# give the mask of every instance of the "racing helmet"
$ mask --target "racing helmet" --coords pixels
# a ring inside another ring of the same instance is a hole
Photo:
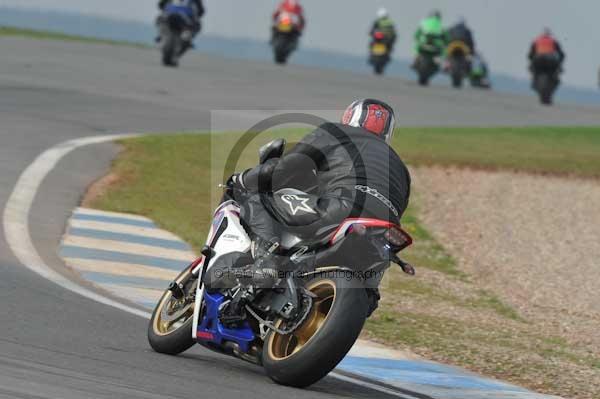
[[[377,11],[377,18],[382,19],[380,18],[385,18],[389,16],[389,14],[386,8],[382,7],[380,7]]]
[[[355,100],[346,110],[343,115],[341,123],[345,125],[362,128],[382,138],[389,144],[393,135],[395,124],[395,118],[393,109],[387,104],[379,100],[373,99]]]

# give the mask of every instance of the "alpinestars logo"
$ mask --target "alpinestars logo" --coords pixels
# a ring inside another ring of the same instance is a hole
[[[292,215],[296,215],[300,211],[308,213],[317,214],[307,203],[309,200],[309,198],[303,198],[293,194],[286,194],[281,196],[281,198],[285,203],[289,205]]]

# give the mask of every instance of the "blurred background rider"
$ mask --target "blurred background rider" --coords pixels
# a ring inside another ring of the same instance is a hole
[[[303,8],[298,0],[283,0],[278,6],[273,14],[272,19],[273,23],[272,34],[272,40],[276,33],[276,27],[280,17],[284,14],[289,15],[294,21],[294,27],[295,33],[299,36],[301,35],[305,27],[306,21],[304,16],[304,12]]]
[[[414,35],[416,59],[412,66],[415,69],[419,56],[424,52],[437,56],[445,54],[445,48],[448,42],[447,33],[444,29],[442,23],[442,16],[440,10],[433,10],[426,18],[421,21]]]
[[[538,71],[550,69],[554,71],[556,81],[559,82],[559,75],[562,70],[562,66],[566,57],[562,47],[549,28],[544,28],[542,34],[535,39],[531,45],[528,56],[530,63],[530,72],[535,75]]]
[[[380,32],[384,34],[385,38],[384,41],[386,45],[390,48],[390,53],[393,48],[396,41],[397,37],[395,26],[393,20],[390,18],[388,10],[382,7],[377,10],[377,17],[370,31],[370,37],[373,38],[376,32]]]
[[[456,41],[460,41],[464,43],[468,46],[472,55],[476,52],[475,43],[471,29],[467,25],[465,18],[461,17],[457,23],[448,30],[448,42]]]
[[[201,31],[201,19],[205,13],[205,9],[202,0],[159,0],[158,7],[162,14],[157,19],[156,24],[159,25],[162,21],[163,15],[167,6],[172,5],[181,9],[184,10],[185,14],[189,16],[191,20],[191,27],[193,35],[195,36]],[[160,34],[155,39],[156,43],[160,42],[161,38]],[[191,47],[191,40],[189,44]]]

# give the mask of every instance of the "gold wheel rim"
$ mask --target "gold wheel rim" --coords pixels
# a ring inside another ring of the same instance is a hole
[[[160,336],[165,336],[171,334],[182,326],[193,316],[195,304],[194,301],[187,303],[185,302],[190,290],[194,290],[196,285],[197,280],[193,279],[186,284],[183,290],[187,290],[184,298],[177,300],[168,289],[166,290],[159,302],[153,322],[153,327],[154,333]],[[175,280],[178,284],[189,274],[183,273]]]
[[[319,280],[311,283],[305,288],[317,296],[313,300],[313,304],[309,314],[303,324],[296,329],[293,333],[287,335],[283,335],[273,332],[269,337],[267,344],[270,358],[277,360],[282,360],[290,357],[301,351],[320,330],[324,324],[335,301],[336,295],[336,286],[334,281],[330,280]],[[280,326],[283,322],[276,323]]]

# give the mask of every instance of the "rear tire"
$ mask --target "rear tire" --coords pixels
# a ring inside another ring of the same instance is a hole
[[[451,78],[452,80],[452,86],[455,88],[461,88],[463,83],[463,79],[461,75],[459,74],[453,74]]]
[[[289,57],[291,53],[295,47],[294,43],[289,38],[280,35],[275,38],[273,42],[274,60],[276,64],[282,65],[286,64]]]
[[[537,77],[536,85],[536,89],[538,92],[541,105],[552,105],[553,89],[554,91],[552,79],[549,75],[545,74]]]
[[[163,320],[164,315],[168,316],[166,307],[174,300],[171,291],[166,290],[161,297],[153,313],[148,326],[148,340],[151,347],[157,352],[165,354],[176,355],[185,351],[191,347],[196,343],[192,335],[193,316],[194,306],[193,302],[184,312],[181,319],[177,320],[178,325],[173,324],[173,328],[167,327],[169,320]],[[186,285],[186,290],[195,290],[198,279],[192,279]],[[185,278],[189,276],[190,272],[189,267],[174,280],[180,282]]]
[[[275,58],[274,59],[276,64],[283,65],[285,65],[287,62],[287,55],[281,52],[277,52],[276,50],[275,54]]]
[[[303,324],[291,334],[283,336],[270,330],[265,340],[262,357],[263,365],[269,377],[279,384],[302,388],[311,385],[326,376],[343,358],[351,348],[360,334],[368,313],[369,304],[364,285],[357,278],[348,279],[333,275],[327,276],[319,276],[308,281],[305,286],[321,298],[334,293],[327,299],[315,299],[311,313]]]
[[[173,67],[177,67],[177,40],[180,40],[176,36],[171,33],[165,38],[165,42],[162,49],[162,62],[164,66]]]

